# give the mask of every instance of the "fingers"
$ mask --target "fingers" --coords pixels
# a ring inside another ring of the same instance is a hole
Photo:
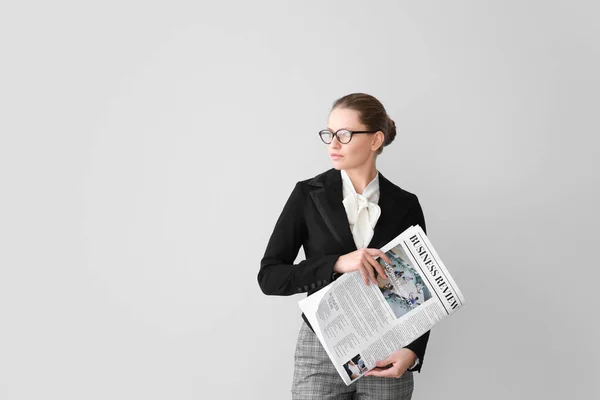
[[[363,277],[364,282],[368,286],[369,284],[369,280],[375,284],[376,285],[378,284],[377,280],[375,276],[374,270],[370,260],[369,259],[369,255],[365,253],[365,255],[361,260],[362,266],[361,271],[364,270],[364,274],[362,271],[361,274]]]
[[[377,367],[385,367],[389,365],[392,365],[394,361],[391,356],[385,359],[377,361],[376,364]]]
[[[377,360],[375,368],[369,371],[365,374],[366,376],[371,375],[375,376],[392,377],[396,377],[395,373],[399,368],[393,364],[394,362],[391,355],[386,358],[378,361]]]
[[[373,256],[367,253],[365,255],[369,262],[373,267],[375,269],[376,269],[380,276],[384,279],[387,277],[385,270]],[[377,283],[375,279],[374,283]]]
[[[388,278],[384,268],[373,256],[381,257],[389,264],[393,263],[385,253],[378,249],[368,248],[362,248],[357,251],[356,255],[360,255],[360,259],[358,263],[358,269],[366,285],[369,286],[369,280],[375,284],[378,285],[377,279],[375,276],[375,271],[384,279]]]
[[[387,263],[391,264],[392,262],[390,258],[382,251],[380,249],[374,248],[364,248],[370,255],[383,258]]]
[[[396,367],[394,367],[387,369],[383,370],[379,370],[373,369],[369,371],[364,375],[366,376],[375,376],[391,378],[399,378],[405,372],[400,370]]]
[[[368,273],[368,275],[372,282],[376,285],[378,284],[372,264],[371,260],[367,259],[367,263],[366,269]]]
[[[392,262],[390,258],[382,251],[379,249],[373,249],[376,250],[376,251],[374,255],[376,255],[384,259],[388,264],[392,264]]]
[[[382,251],[380,249],[372,248],[366,248],[366,249],[371,256],[376,257],[382,258],[388,264],[393,264],[392,260]]]
[[[368,287],[369,283],[369,275],[368,271],[370,268],[368,262],[361,260],[359,266],[359,270],[364,282]]]

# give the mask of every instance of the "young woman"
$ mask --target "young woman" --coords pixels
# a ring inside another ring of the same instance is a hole
[[[377,284],[376,274],[386,275],[375,257],[379,256],[391,264],[390,259],[379,249],[412,225],[418,224],[426,232],[423,212],[416,195],[404,190],[387,179],[376,167],[376,159],[396,137],[396,128],[380,101],[368,94],[354,92],[335,101],[328,117],[328,127],[319,133],[333,164],[332,168],[313,177],[296,183],[276,223],[259,266],[258,281],[262,291],[268,295],[289,295],[306,292],[310,295],[347,272],[359,271],[366,285]],[[303,313],[303,320],[296,344],[292,394],[295,399],[411,399],[414,386],[413,372],[421,369],[430,331],[403,348],[398,349],[386,359],[377,362],[377,366],[352,385],[346,386],[334,367]],[[300,246],[304,247],[306,259],[294,265]]]

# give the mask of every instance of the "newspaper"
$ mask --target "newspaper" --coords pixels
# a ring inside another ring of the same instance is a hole
[[[344,274],[330,284],[300,301],[299,305],[346,385],[350,385],[376,366],[377,361],[387,358],[390,354],[412,342],[429,330],[438,322],[464,305],[465,299],[422,229],[419,225],[413,225],[380,249],[393,261],[391,265],[379,256],[375,259],[385,268],[386,276],[377,276],[377,284],[366,285],[359,271]]]

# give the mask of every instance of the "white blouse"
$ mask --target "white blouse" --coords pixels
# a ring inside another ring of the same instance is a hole
[[[361,194],[356,193],[355,189],[348,175],[345,170],[340,170],[342,176],[343,186],[343,204],[347,214],[350,226],[357,249],[367,247],[373,235],[375,226],[381,213],[378,203],[379,197],[379,171],[376,176],[367,186]]]
[[[379,174],[378,170],[375,177],[367,186],[361,194],[357,193],[348,174],[342,169],[340,171],[343,183],[343,204],[347,214],[350,226],[357,249],[367,247],[373,236],[375,226],[381,214],[381,210],[378,203],[380,197],[379,182]],[[419,362],[419,357],[409,369],[415,368]]]

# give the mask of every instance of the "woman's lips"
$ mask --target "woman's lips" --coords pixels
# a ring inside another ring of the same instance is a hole
[[[334,154],[333,153],[330,157],[335,160],[336,159],[342,158],[344,156]]]

